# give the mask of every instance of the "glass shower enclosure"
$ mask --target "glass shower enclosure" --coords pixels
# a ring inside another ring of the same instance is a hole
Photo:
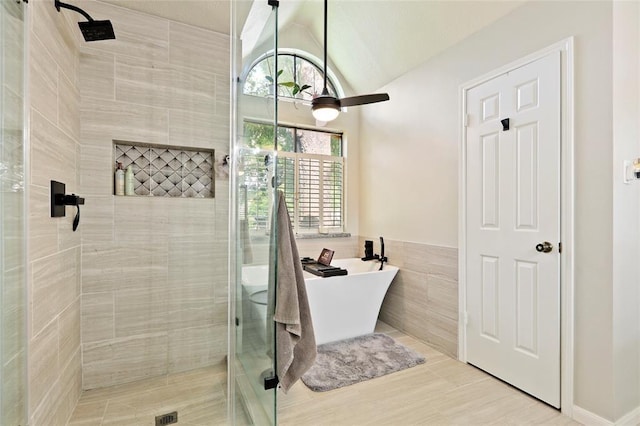
[[[269,260],[274,255],[276,230],[270,213],[275,202],[274,182],[277,175],[277,151],[257,148],[248,122],[268,124],[274,141],[277,134],[277,61],[272,72],[264,74],[264,85],[271,95],[260,97],[244,94],[243,82],[253,63],[270,55],[276,62],[278,13],[277,1],[255,1],[247,16],[239,16],[237,2],[232,2],[232,72],[232,139],[230,184],[231,188],[230,253],[230,372],[229,376],[231,417],[239,424],[239,419],[245,419],[251,424],[261,425],[276,424],[275,350],[272,338],[273,322],[268,320],[267,287],[275,284],[275,264]]]
[[[10,425],[26,425],[26,387],[25,308],[26,300],[24,292],[25,270],[25,219],[24,144],[24,41],[25,3],[9,0],[0,0],[0,156],[0,378],[0,423]]]

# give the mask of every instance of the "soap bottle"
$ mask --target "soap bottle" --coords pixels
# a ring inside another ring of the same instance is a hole
[[[122,163],[118,161],[117,166],[117,168],[115,174],[115,195],[124,195],[125,193],[125,173],[122,167]]]
[[[129,165],[126,170],[125,175],[125,195],[129,196],[134,195],[135,195],[134,188],[134,174],[132,169],[132,165]]]

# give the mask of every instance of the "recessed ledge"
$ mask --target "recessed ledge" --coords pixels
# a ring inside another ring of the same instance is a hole
[[[338,233],[316,234],[296,234],[296,239],[312,239],[333,238],[344,238],[351,237],[351,233],[347,233],[341,232],[342,233]]]

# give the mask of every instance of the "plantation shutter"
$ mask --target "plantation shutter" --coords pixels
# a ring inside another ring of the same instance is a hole
[[[322,161],[322,216],[322,224],[320,228],[321,232],[328,229],[342,228],[343,206],[343,193],[342,189],[343,175],[343,158],[333,158],[331,159],[326,159]]]
[[[239,184],[243,192],[240,197],[244,202],[239,211],[241,217],[245,217],[252,231],[269,230],[269,220],[274,186],[279,190],[283,191],[295,233],[319,233],[344,232],[344,197],[345,159],[342,155],[342,134],[283,126],[278,127],[277,132],[276,151],[271,150],[274,138],[273,125],[267,124],[245,122],[245,129],[250,150],[240,156]]]
[[[320,169],[321,163],[319,160],[311,158],[303,158],[297,157],[298,183],[298,228],[300,232],[315,230],[317,231],[319,227],[321,211],[320,180]]]
[[[294,228],[300,233],[319,232],[323,233],[338,229],[342,232],[344,199],[342,184],[343,186],[344,158],[313,154],[279,153],[283,162],[287,161],[286,170],[286,175],[290,176],[292,167],[295,172],[295,181],[298,185],[286,185],[285,194],[290,211],[294,212],[292,219]],[[295,200],[293,210],[289,200]]]

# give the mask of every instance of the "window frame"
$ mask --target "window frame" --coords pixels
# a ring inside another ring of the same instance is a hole
[[[340,131],[278,123],[277,129],[283,128],[293,130],[294,151],[281,150],[276,136],[272,152],[275,152],[275,161],[276,165],[282,159],[292,159],[294,164],[293,206],[287,201],[288,206],[294,208],[290,212],[292,224],[297,235],[320,235],[336,233],[344,233],[346,229],[346,162],[344,142],[344,133]],[[301,200],[300,177],[300,160],[318,161],[319,175],[317,180],[319,197],[318,204],[318,227],[302,227],[300,200]],[[327,219],[324,194],[325,179],[323,177],[326,163],[339,164],[341,171],[339,204],[340,208],[339,226],[324,226]],[[297,131],[310,131],[340,137],[340,155],[317,154],[300,152],[297,135]],[[249,123],[253,125],[268,126],[273,126],[273,124],[258,120],[244,119],[243,126]],[[259,147],[263,150],[267,151],[272,148]],[[276,174],[280,166],[275,166]]]
[[[279,57],[284,56],[289,56],[293,57],[294,83],[297,83],[297,76],[295,72],[297,60],[301,60],[307,62],[316,69],[320,77],[324,78],[324,71],[320,61],[312,55],[306,52],[296,49],[279,49],[277,54]],[[275,56],[274,51],[270,51],[257,58],[248,68],[244,74],[242,89],[242,94],[247,96],[264,97],[273,96],[272,90],[267,96],[254,93],[249,93],[245,92],[245,84],[252,71],[262,62],[267,61]],[[330,92],[334,93],[336,97],[340,98],[344,97],[344,92],[338,83],[338,79],[331,70],[327,66],[327,86]],[[311,104],[311,100],[296,96],[283,95],[278,92],[278,99],[283,99],[299,101]]]

